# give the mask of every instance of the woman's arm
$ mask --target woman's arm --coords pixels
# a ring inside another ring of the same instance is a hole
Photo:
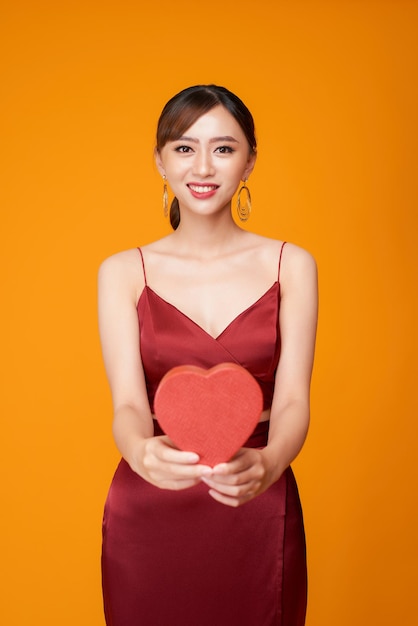
[[[111,390],[114,409],[113,432],[117,447],[132,469],[146,480],[159,487],[169,489],[181,489],[189,487],[199,482],[202,475],[209,471],[206,467],[198,464],[199,457],[194,453],[177,450],[167,437],[153,437],[153,423],[148,400],[144,374],[140,354],[138,321],[136,305],[140,293],[144,286],[136,249],[115,255],[103,262],[99,271],[99,326],[104,362]]]
[[[266,490],[272,483],[279,479],[283,472],[296,457],[303,445],[308,430],[310,414],[309,404],[310,384],[313,363],[317,318],[317,275],[315,262],[309,253],[288,243],[284,249],[281,279],[280,327],[281,335],[281,356],[276,374],[275,391],[271,411],[269,437],[268,445],[262,450],[244,448],[228,463],[221,464],[214,468],[212,477],[204,479],[211,488],[210,494],[217,500],[231,506],[238,506]]]
[[[282,280],[282,293],[280,315],[280,326],[282,342],[280,360],[276,375],[275,392],[272,405],[270,424],[269,443],[265,451],[277,480],[302,448],[309,427],[310,411],[310,386],[314,355],[318,304],[316,263],[310,254],[303,250],[289,245],[289,262],[284,269]]]

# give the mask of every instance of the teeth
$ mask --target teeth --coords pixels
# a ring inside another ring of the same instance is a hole
[[[207,193],[216,189],[216,186],[203,186],[189,185],[190,189],[198,193]]]

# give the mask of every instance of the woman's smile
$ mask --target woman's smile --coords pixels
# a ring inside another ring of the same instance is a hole
[[[213,185],[193,183],[190,183],[186,185],[190,190],[193,197],[200,199],[206,199],[212,197],[216,192],[220,185]]]

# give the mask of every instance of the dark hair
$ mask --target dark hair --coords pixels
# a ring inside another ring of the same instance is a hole
[[[222,105],[237,121],[245,135],[251,152],[256,153],[256,141],[254,123],[251,113],[244,103],[234,93],[223,87],[212,84],[208,85],[197,85],[184,89],[169,100],[164,107],[158,121],[156,141],[156,148],[159,152],[167,142],[179,139],[184,133],[189,128],[203,115],[218,105]],[[175,197],[170,208],[170,220],[173,230],[177,228],[180,222],[180,214],[178,201]]]

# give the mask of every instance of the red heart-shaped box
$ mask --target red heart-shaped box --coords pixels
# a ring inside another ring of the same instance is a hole
[[[261,390],[257,382],[249,372],[239,365],[232,363],[223,363],[206,370],[195,366],[185,365],[174,367],[161,380],[156,393],[154,403],[155,415],[163,430],[172,440],[179,449],[196,452],[200,458],[200,463],[212,466],[228,460],[241,448],[253,431],[259,420],[263,407],[263,399]]]

